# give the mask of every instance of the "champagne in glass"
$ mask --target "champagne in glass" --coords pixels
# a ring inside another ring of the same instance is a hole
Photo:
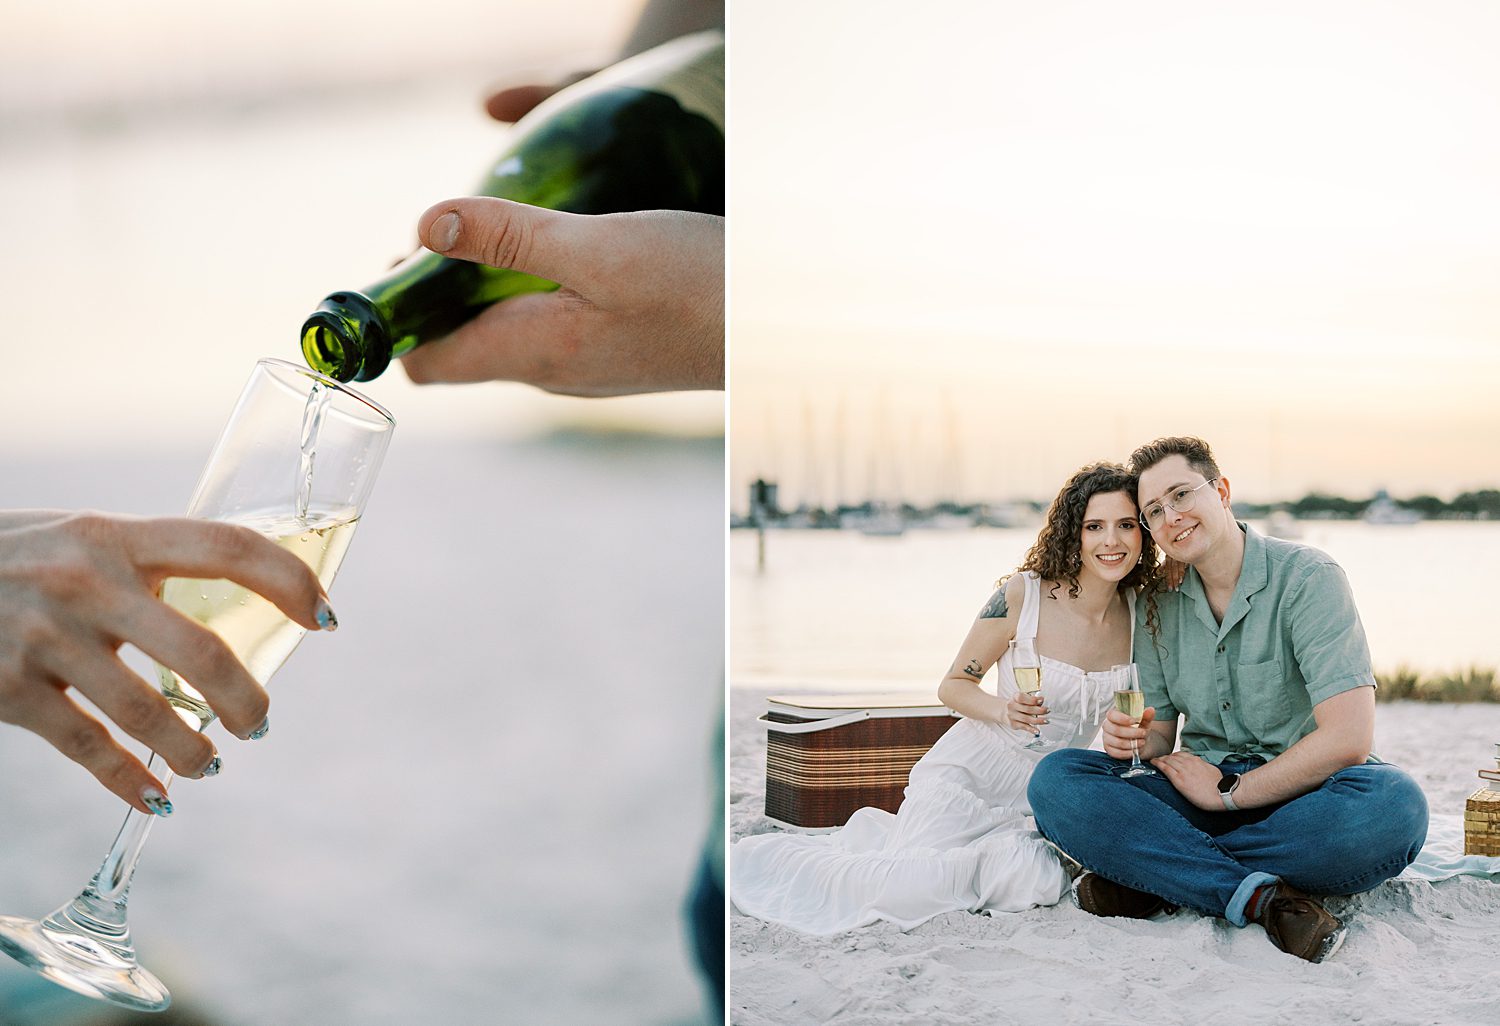
[[[1041,671],[1039,667],[1018,667],[1014,668],[1014,676],[1019,690],[1024,693],[1031,694],[1039,693],[1041,689]]]
[[[258,364],[208,462],[188,510],[190,517],[227,521],[253,528],[300,557],[328,589],[365,507],[395,423],[386,410],[342,385],[288,361],[265,359]],[[155,817],[132,809],[98,872],[78,896],[41,920],[0,915],[0,950],[55,982],[86,995],[138,1010],[159,1011],[171,1004],[168,989],[137,960],[127,920],[127,899],[132,875]],[[163,601],[217,632],[260,684],[265,684],[306,634],[269,601],[229,581],[170,578],[161,585]],[[158,667],[164,695],[189,725],[203,730],[217,718],[200,693],[167,668]],[[167,786],[173,781],[171,770],[153,754],[147,766]]]
[[[160,597],[173,608],[218,633],[258,683],[265,684],[307,632],[267,599],[232,581],[171,578],[163,583]],[[359,517],[353,509],[322,512],[303,509],[297,514],[275,513],[234,518],[234,522],[256,530],[299,558],[313,570],[327,591],[353,536]],[[158,676],[165,698],[178,709],[193,713],[197,720],[188,723],[201,729],[217,718],[200,693],[170,669],[157,665]]]
[[[1134,723],[1138,723],[1144,713],[1144,697],[1142,692],[1133,690],[1119,690],[1114,693],[1115,708],[1130,718]]]
[[[1139,726],[1145,707],[1144,696],[1139,687],[1138,670],[1136,663],[1118,665],[1112,669],[1118,683],[1125,685],[1114,692],[1114,703],[1116,709],[1130,718],[1133,726]],[[1130,767],[1119,774],[1123,779],[1149,775],[1160,775],[1156,769],[1140,762],[1138,741],[1132,740],[1132,761]]]
[[[1013,639],[1009,644],[1011,667],[1018,689],[1021,693],[1035,695],[1040,699],[1041,691],[1041,669],[1039,656],[1031,639]],[[1031,740],[1022,747],[1032,750],[1044,750],[1053,747],[1053,743],[1042,736],[1038,729]]]

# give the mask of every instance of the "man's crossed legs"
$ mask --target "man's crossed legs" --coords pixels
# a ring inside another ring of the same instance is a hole
[[[1277,893],[1262,888],[1284,882],[1287,901],[1294,895],[1305,911],[1305,894],[1344,895],[1363,892],[1400,873],[1417,855],[1425,839],[1428,819],[1425,795],[1411,778],[1394,766],[1373,762],[1335,772],[1319,789],[1276,806],[1238,811],[1202,811],[1184,799],[1164,776],[1117,777],[1122,764],[1097,750],[1063,749],[1042,760],[1029,783],[1029,800],[1042,833],[1092,872],[1109,881],[1245,926],[1270,908],[1260,897]],[[1248,772],[1261,762],[1224,762],[1224,772]]]

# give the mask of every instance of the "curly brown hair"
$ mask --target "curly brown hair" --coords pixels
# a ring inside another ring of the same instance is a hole
[[[1121,492],[1136,504],[1137,476],[1124,466],[1101,460],[1083,467],[1072,475],[1052,502],[1037,538],[1017,570],[1035,572],[1041,579],[1055,582],[1053,592],[1066,581],[1070,598],[1079,595],[1081,536],[1087,504],[1094,495]],[[1141,527],[1141,559],[1118,584],[1119,591],[1140,586],[1147,597],[1147,623],[1154,635],[1157,627],[1154,595],[1160,588],[1161,571],[1157,548],[1149,532]]]

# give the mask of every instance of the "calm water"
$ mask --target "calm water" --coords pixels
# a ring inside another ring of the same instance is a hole
[[[765,571],[757,572],[754,532],[734,531],[730,541],[731,679],[735,685],[774,684],[856,689],[867,685],[929,687],[940,678],[996,579],[1012,569],[1035,538],[1035,528],[910,532],[899,538],[870,538],[851,532],[768,532]],[[1430,672],[1500,664],[1500,644],[1493,625],[1493,589],[1500,576],[1500,524],[1435,522],[1406,526],[1374,526],[1356,522],[1303,523],[1303,542],[1327,551],[1341,563],[1350,578],[1378,671],[1406,665]]]

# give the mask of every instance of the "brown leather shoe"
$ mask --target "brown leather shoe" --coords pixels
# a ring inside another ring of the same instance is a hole
[[[1264,902],[1256,921],[1264,927],[1273,944],[1283,951],[1313,963],[1319,963],[1333,955],[1342,944],[1347,934],[1347,928],[1323,907],[1319,900],[1285,883],[1277,883],[1275,894]]]
[[[1072,887],[1074,899],[1078,906],[1085,911],[1098,916],[1146,919],[1167,908],[1167,902],[1158,896],[1133,889],[1106,879],[1092,872],[1086,871],[1074,880]]]

